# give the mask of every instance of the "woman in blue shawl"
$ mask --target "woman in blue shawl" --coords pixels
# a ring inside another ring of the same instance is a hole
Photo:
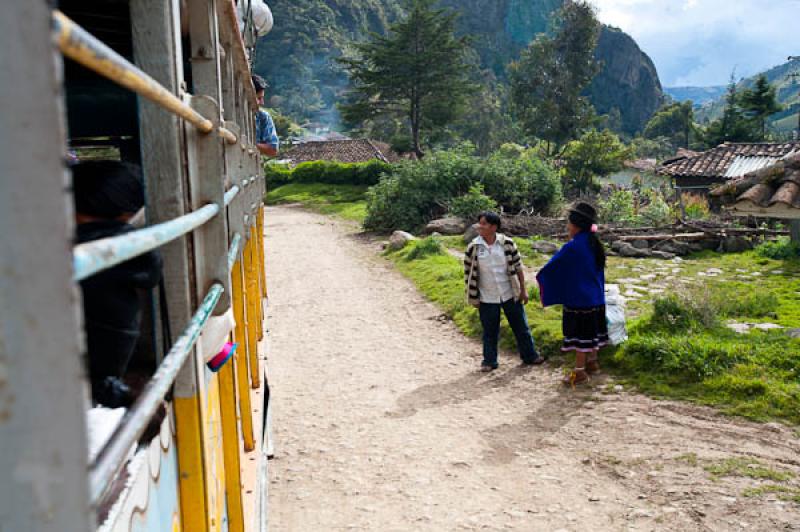
[[[560,249],[537,275],[542,303],[545,307],[558,304],[563,305],[562,329],[564,337],[562,351],[576,351],[575,369],[565,379],[566,384],[575,384],[588,381],[590,373],[599,371],[598,350],[608,343],[604,286],[605,252],[602,244],[597,237],[596,212],[591,205],[581,202],[569,210],[567,229],[571,240]]]

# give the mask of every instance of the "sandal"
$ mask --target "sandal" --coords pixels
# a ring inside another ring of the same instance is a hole
[[[587,382],[591,379],[590,378],[584,367],[577,367],[572,371],[568,375],[564,377],[563,382],[565,385],[575,387],[575,385]]]

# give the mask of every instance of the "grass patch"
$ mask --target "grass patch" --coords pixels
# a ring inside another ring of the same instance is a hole
[[[734,457],[706,465],[704,468],[715,480],[724,477],[735,476],[746,477],[761,480],[769,480],[777,482],[784,482],[794,478],[794,473],[787,471],[779,471],[765,466],[758,461],[753,459],[740,457]]]
[[[742,495],[749,498],[754,497],[760,497],[771,494],[777,494],[779,499],[785,501],[792,502],[800,504],[800,489],[794,487],[781,485],[769,484],[753,488],[749,488],[743,491]]]
[[[342,185],[334,185],[314,183],[291,183],[271,189],[266,196],[266,204],[275,205],[291,203],[300,203],[319,213],[329,215],[335,215],[361,224],[366,216],[366,186]]]

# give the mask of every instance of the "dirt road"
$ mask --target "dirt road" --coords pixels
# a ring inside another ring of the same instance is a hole
[[[640,395],[606,390],[600,379],[592,388],[573,391],[559,385],[560,369],[550,366],[523,370],[512,352],[501,358],[501,369],[489,375],[476,372],[480,359],[480,343],[462,336],[451,323],[438,320],[440,313],[379,255],[377,244],[355,235],[352,227],[295,207],[273,207],[267,211],[267,262],[270,296],[268,320],[270,346],[268,368],[273,401],[276,457],[270,464],[269,527],[273,531],[523,530],[527,531],[618,530],[800,530],[800,503],[764,488],[745,497],[744,490],[773,485],[796,489],[800,472],[800,436],[791,429],[776,424],[762,425],[726,418],[709,409],[679,403],[654,401]],[[723,473],[717,479],[706,468]]]

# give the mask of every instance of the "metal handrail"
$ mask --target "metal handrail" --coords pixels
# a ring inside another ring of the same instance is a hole
[[[218,204],[209,204],[193,212],[169,221],[146,228],[117,236],[92,241],[75,246],[73,253],[73,281],[80,281],[94,274],[107,269],[159,247],[188,233],[204,224],[220,212]]]
[[[91,465],[89,471],[90,501],[94,505],[101,501],[112,481],[116,476],[131,448],[146,429],[150,421],[177,377],[179,370],[183,367],[203,329],[224,291],[222,284],[216,283],[211,288],[185,330],[176,341],[136,401],[120,422]]]
[[[237,185],[235,185],[225,192],[224,197],[224,205],[227,207],[233,200],[237,196],[240,191],[240,187]]]
[[[228,260],[228,270],[232,271],[234,265],[238,257],[241,245],[242,239],[241,235],[238,233],[236,233],[233,238],[229,249],[227,258]]]
[[[204,133],[211,133],[214,129],[213,122],[199,113],[165,88],[159,83],[70,19],[59,10],[54,10],[52,14],[53,29],[59,48],[63,54],[84,66],[151,101],[185,120]],[[238,144],[238,138],[234,133],[220,126],[217,133],[230,144]]]

